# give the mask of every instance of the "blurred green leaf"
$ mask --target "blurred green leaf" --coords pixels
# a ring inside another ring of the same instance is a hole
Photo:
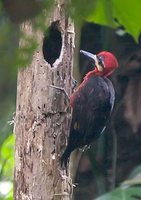
[[[6,179],[10,180],[10,179],[12,180],[13,169],[14,165],[14,136],[12,133],[4,142],[2,145],[1,150],[1,155],[0,162],[2,166],[1,168],[3,180],[4,178],[6,181]]]
[[[97,198],[95,199],[98,200],[126,200],[141,199],[141,166],[138,166],[138,167],[134,169],[131,173],[129,177],[130,178],[132,177],[132,179],[130,179],[127,180],[122,183],[121,186],[116,189]]]
[[[141,187],[120,187],[116,189],[97,198],[94,200],[131,200],[135,199],[136,195],[137,196],[141,198]]]
[[[138,38],[141,32],[141,13],[140,15],[141,8],[141,4],[140,0],[129,1],[127,0],[121,1],[123,0],[113,0],[114,8],[115,18],[117,18],[120,24],[123,25],[126,31],[133,36],[136,41],[138,41]]]
[[[7,159],[13,156],[14,154],[14,136],[12,133],[4,142],[1,148],[1,158],[3,159]]]
[[[98,0],[100,1],[96,1],[96,5],[93,11],[93,12],[90,13],[87,19],[88,21],[97,23],[103,25],[104,25],[112,27],[116,27],[116,24],[114,18],[114,9],[113,0],[105,1],[107,0]]]
[[[135,178],[140,176],[141,179],[141,165],[139,165],[133,169],[128,178],[130,179]]]
[[[125,0],[124,1],[120,0],[99,0],[91,1],[93,0],[83,1],[78,1],[72,0],[72,6],[74,7],[73,11],[73,15],[76,21],[88,21],[97,23],[97,24],[109,26],[115,28],[119,26],[123,26],[125,29],[125,31],[133,36],[136,42],[138,41],[139,36],[141,32],[141,14],[140,16],[141,5],[140,0],[131,1]]]

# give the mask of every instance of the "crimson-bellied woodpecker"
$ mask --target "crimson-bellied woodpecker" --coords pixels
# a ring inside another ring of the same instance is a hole
[[[105,51],[98,53],[100,54],[94,55],[85,51],[81,50],[80,52],[86,57],[90,60],[94,67],[92,71],[88,72],[84,78],[83,82],[79,86],[77,90],[71,95],[70,100],[71,105],[73,109],[72,115],[72,119],[70,128],[70,132],[68,140],[68,144],[61,158],[61,167],[67,167],[68,160],[70,156],[71,152],[77,148],[80,148],[86,145],[88,145],[94,141],[100,136],[104,129],[107,121],[110,115],[113,108],[115,97],[115,92],[113,86],[111,82],[107,77],[118,67],[118,62],[116,58],[112,53]]]

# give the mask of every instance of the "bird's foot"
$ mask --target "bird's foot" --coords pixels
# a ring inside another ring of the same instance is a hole
[[[74,90],[76,88],[77,84],[77,80],[75,80],[72,76],[72,90]]]

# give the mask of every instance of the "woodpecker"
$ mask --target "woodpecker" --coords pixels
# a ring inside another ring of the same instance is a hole
[[[68,140],[68,144],[61,158],[61,166],[66,169],[71,152],[78,148],[82,148],[86,145],[89,145],[98,138],[106,127],[106,123],[112,111],[114,105],[115,97],[115,91],[111,81],[106,77],[112,74],[114,70],[118,67],[118,62],[116,58],[112,53],[105,51],[100,52],[96,55],[86,51],[80,50],[81,53],[88,59],[89,59],[93,66],[93,70],[88,72],[85,76],[83,82],[79,86],[75,92],[71,95],[70,99],[70,103],[72,107],[72,117],[69,136]]]

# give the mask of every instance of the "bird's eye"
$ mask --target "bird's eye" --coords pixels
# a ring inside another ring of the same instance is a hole
[[[103,68],[105,68],[104,61],[102,56],[97,56],[98,64]]]

